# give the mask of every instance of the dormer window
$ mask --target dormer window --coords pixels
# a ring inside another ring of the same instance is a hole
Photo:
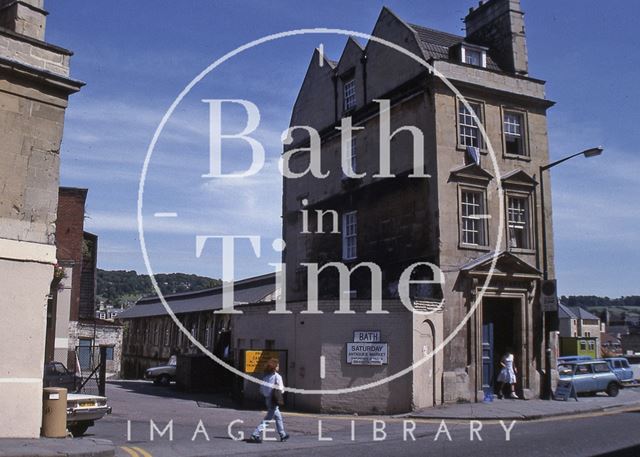
[[[467,45],[463,45],[461,48],[461,61],[464,63],[475,66],[486,68],[486,50],[481,48],[471,47]]]

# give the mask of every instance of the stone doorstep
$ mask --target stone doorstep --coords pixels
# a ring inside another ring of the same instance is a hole
[[[48,438],[28,439],[0,438],[0,457],[50,457],[54,456],[59,457],[115,457],[115,449],[112,443],[108,440],[92,438],[60,439]]]

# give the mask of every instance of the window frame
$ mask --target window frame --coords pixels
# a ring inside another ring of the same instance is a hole
[[[480,195],[482,207],[480,209],[486,215],[488,210],[487,191],[486,187],[465,184],[458,186],[458,246],[462,249],[469,249],[486,251],[489,250],[489,226],[487,218],[481,218],[477,219],[479,222],[483,239],[483,244],[474,244],[465,242],[463,217],[463,197],[464,193],[476,193]]]
[[[480,48],[463,44],[461,47],[460,57],[461,63],[475,67],[487,69],[487,53],[485,49]],[[467,62],[467,53],[477,53],[479,57],[479,62],[478,64]]]
[[[343,88],[342,92],[343,100],[343,111],[346,113],[354,110],[357,106],[357,101],[356,84],[355,77],[352,77],[343,81]]]
[[[502,137],[503,153],[504,157],[509,158],[530,161],[531,157],[529,143],[529,137],[528,118],[527,111],[517,108],[509,106],[502,106],[501,111],[501,127]],[[519,135],[521,139],[521,153],[515,154],[507,151],[507,135],[516,136],[512,134],[508,134],[505,128],[506,114],[515,114],[520,116],[521,122]]]
[[[462,102],[456,96],[456,146],[458,150],[466,151],[466,148],[470,145],[466,145],[461,142],[462,127],[472,128],[476,128],[478,136],[478,149],[483,154],[487,154],[486,144],[478,126],[470,126],[465,124],[463,125],[460,118],[462,108],[466,108]],[[470,105],[476,105],[481,109],[475,113],[480,120],[480,122],[484,124],[486,123],[485,108],[485,102],[477,99],[465,98]],[[470,114],[465,114],[465,116],[472,116]]]
[[[357,242],[358,230],[357,209],[352,211],[344,212],[341,219],[342,224],[341,229],[342,237],[341,235],[342,261],[352,261],[357,259]],[[355,229],[353,234],[349,234],[347,231],[348,223],[347,219],[352,216],[353,216]],[[353,239],[354,245],[349,247],[348,242]],[[353,249],[353,255],[351,255],[350,247]]]
[[[506,235],[505,239],[506,243],[506,247],[509,252],[526,253],[534,253],[536,244],[535,240],[533,202],[532,192],[505,190],[505,225]],[[510,205],[511,199],[519,199],[524,200],[526,220],[525,231],[525,241],[526,243],[524,247],[515,247],[511,245],[511,232]]]

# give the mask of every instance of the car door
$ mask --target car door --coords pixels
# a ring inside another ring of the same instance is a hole
[[[590,392],[594,390],[594,384],[593,373],[592,368],[590,364],[577,364],[576,367],[574,376],[573,381],[577,393],[584,392]]]
[[[616,375],[612,376],[612,371],[608,363],[604,362],[593,364],[593,372],[594,387],[593,391],[605,391],[612,380]]]
[[[631,381],[634,379],[633,372],[629,364],[626,360],[622,359],[618,361],[620,363],[622,375],[620,380],[627,381]]]

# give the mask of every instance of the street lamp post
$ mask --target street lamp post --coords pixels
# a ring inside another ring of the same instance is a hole
[[[544,177],[544,172],[555,166],[575,157],[582,155],[586,158],[590,158],[600,155],[603,151],[603,147],[595,147],[577,153],[551,163],[544,166],[540,166],[539,171],[541,201],[542,241],[543,279],[547,281],[549,275],[548,266],[547,239],[547,228],[545,206]],[[552,399],[551,353],[549,334],[557,329],[557,310],[555,311],[548,311],[544,313],[543,327],[545,334],[545,363],[546,367],[545,388],[545,399]]]

